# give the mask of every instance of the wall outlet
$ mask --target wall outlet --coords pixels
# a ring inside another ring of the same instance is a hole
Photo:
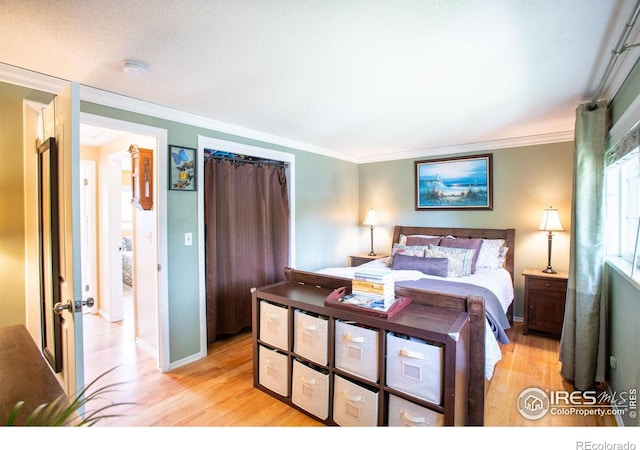
[[[185,233],[184,238],[185,244],[183,245],[187,246],[191,246],[192,244],[192,233]]]

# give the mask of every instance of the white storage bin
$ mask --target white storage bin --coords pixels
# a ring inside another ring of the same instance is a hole
[[[334,392],[333,419],[338,425],[355,427],[360,426],[377,426],[378,420],[378,401],[379,393],[366,388],[359,385],[338,375],[334,375]]]
[[[323,420],[328,419],[329,403],[329,389],[328,385],[329,375],[321,372],[304,364],[294,359],[292,373],[292,402],[306,411]]]
[[[388,425],[391,427],[405,426],[403,427],[422,427],[443,426],[444,420],[443,414],[437,412],[394,395],[390,395],[388,406]]]
[[[287,397],[289,393],[288,360],[288,356],[263,346],[259,346],[259,383],[274,392],[283,396]]]
[[[327,342],[328,320],[327,318],[315,316],[300,310],[294,310],[294,352],[301,356],[321,365],[327,365]]]
[[[393,333],[387,333],[386,380],[387,386],[437,404],[441,404],[443,384],[442,379],[443,356],[444,352],[442,347],[430,344],[423,340],[398,336]]]
[[[335,325],[335,367],[345,371],[375,382],[378,381],[378,331],[366,328],[347,322],[336,320]]]
[[[263,300],[260,300],[260,323],[259,338],[264,342],[286,351],[288,350],[288,319],[289,309]]]

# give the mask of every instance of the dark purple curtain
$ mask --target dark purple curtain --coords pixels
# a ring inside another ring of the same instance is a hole
[[[251,289],[284,280],[284,268],[288,265],[289,253],[289,205],[285,169],[282,165],[241,163],[211,158],[205,161],[205,206],[207,335],[209,344],[219,335],[236,333],[251,326]]]

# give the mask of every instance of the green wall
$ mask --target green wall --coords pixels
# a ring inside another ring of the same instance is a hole
[[[199,135],[289,153],[295,155],[295,208],[296,256],[295,267],[304,270],[311,270],[330,265],[346,265],[346,255],[357,251],[357,239],[354,229],[358,199],[357,181],[358,169],[356,164],[276,145],[218,132],[203,128],[129,112],[84,102],[80,108],[83,112],[146,125],[168,130],[168,144],[197,148]],[[193,232],[194,242],[202,238],[197,235],[198,221],[203,219],[198,216],[197,193],[169,191],[167,201],[168,237],[168,278],[170,361],[174,363],[198,353],[200,349],[198,274],[198,246],[184,246],[184,232]],[[160,154],[161,158],[169,156]]]
[[[569,261],[569,239],[574,147],[572,142],[501,149],[482,153],[492,153],[493,167],[493,209],[489,211],[415,211],[415,162],[426,158],[364,164],[360,166],[360,211],[363,219],[368,207],[375,207],[381,225],[376,228],[375,252],[390,252],[392,227],[396,225],[410,225],[484,228],[516,228],[515,269],[516,296],[514,310],[516,316],[522,317],[524,281],[520,275],[525,268],[545,268],[547,264],[547,237],[545,233],[537,230],[544,208],[551,206],[558,208],[562,223],[566,231],[556,233],[553,241],[552,266],[559,271],[568,271]],[[361,241],[361,248],[366,248],[366,241]]]
[[[330,265],[346,265],[347,256],[358,251],[357,227],[358,183],[358,168],[356,164],[290,148],[248,139],[182,123],[83,102],[80,107],[82,112],[150,126],[167,130],[169,145],[197,147],[199,135],[295,154],[295,268],[311,270]],[[4,160],[0,167],[0,261],[1,265],[0,278],[3,288],[3,297],[0,303],[0,326],[25,323],[25,279],[24,275],[25,255],[23,161],[22,100],[27,99],[49,104],[52,95],[0,82],[0,154]],[[184,232],[191,231],[195,242],[202,237],[197,234],[199,219],[196,192],[169,191],[167,195],[168,257],[168,295],[169,309],[170,359],[172,363],[191,357],[200,351],[198,279],[198,246],[184,246]],[[160,149],[160,158],[168,158],[167,149]]]
[[[632,283],[629,278],[619,273],[615,268],[607,267],[607,296],[609,300],[609,354],[614,356],[616,361],[616,367],[609,368],[608,383],[613,392],[628,394],[631,389],[640,390],[640,360],[638,346],[640,339],[640,329],[638,325],[638,319],[640,312],[640,290],[637,284]],[[638,417],[632,418],[627,414],[620,416],[625,426],[640,426],[640,421]]]

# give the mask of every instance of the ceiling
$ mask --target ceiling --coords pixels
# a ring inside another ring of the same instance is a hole
[[[271,0],[133,0],[87,1],[67,0],[0,0],[0,63],[10,65],[207,118],[242,129],[279,137],[358,162],[572,139],[576,105],[591,101],[634,5],[636,0]],[[622,54],[602,96],[615,92],[612,82],[620,84],[640,51],[633,49]],[[130,58],[148,66],[147,73],[135,77],[122,72],[121,62]]]

